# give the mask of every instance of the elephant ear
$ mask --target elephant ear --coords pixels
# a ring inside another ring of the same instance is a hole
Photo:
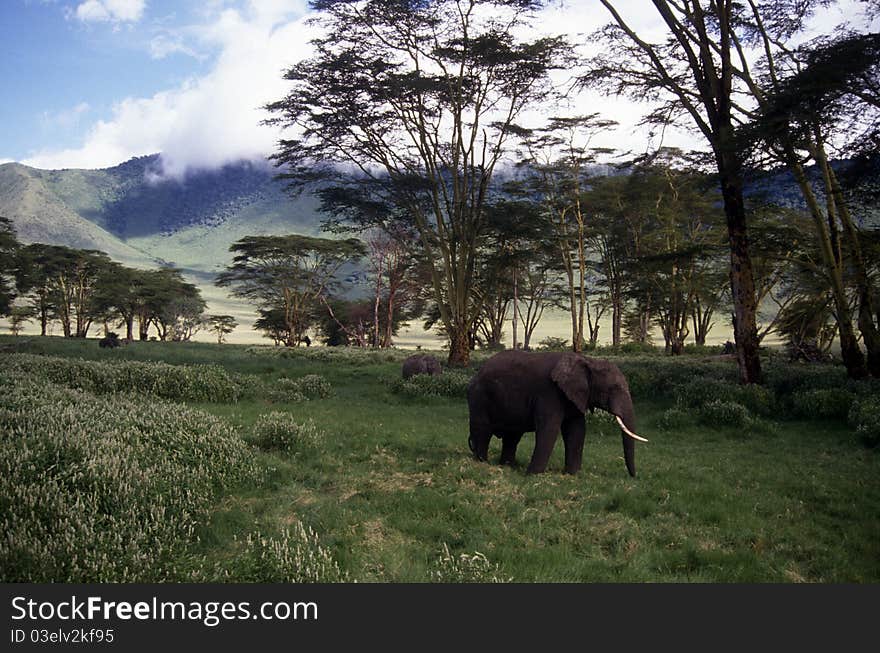
[[[563,392],[570,401],[575,404],[582,413],[586,413],[588,409],[590,391],[588,375],[589,369],[586,361],[581,357],[572,353],[566,353],[560,360],[551,372],[551,379]]]

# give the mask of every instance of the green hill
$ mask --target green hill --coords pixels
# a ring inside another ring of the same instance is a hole
[[[139,265],[154,265],[160,262],[172,263],[201,276],[214,273],[230,260],[229,245],[242,236],[253,234],[316,233],[320,220],[315,199],[310,196],[293,199],[284,193],[283,185],[273,179],[274,170],[266,165],[244,162],[209,171],[195,171],[180,179],[163,178],[158,155],[133,159],[113,168],[97,170],[40,170],[17,164],[0,165],[0,214],[11,218],[23,243],[42,242],[103,250],[124,263]]]
[[[21,243],[38,242],[104,251],[123,264],[147,268],[169,263],[183,269],[190,281],[200,286],[211,312],[234,314],[243,328],[236,339],[254,340],[260,337],[247,331],[255,318],[253,307],[229,297],[226,291],[213,286],[214,275],[231,261],[230,245],[245,235],[299,234],[317,235],[320,221],[316,199],[308,194],[294,199],[284,192],[283,184],[273,179],[275,172],[270,166],[245,162],[210,171],[195,171],[180,179],[163,179],[158,155],[136,158],[112,168],[96,170],[41,170],[14,163],[0,165],[0,214],[12,220]]]

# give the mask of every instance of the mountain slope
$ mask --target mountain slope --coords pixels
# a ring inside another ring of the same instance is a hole
[[[256,234],[317,233],[320,220],[315,199],[307,194],[294,200],[285,194],[282,184],[273,179],[274,172],[269,166],[245,162],[210,171],[193,172],[182,179],[169,179],[161,177],[161,163],[158,155],[133,159],[113,168],[101,170],[40,170],[17,164],[0,165],[0,214],[11,218],[22,242],[41,242],[102,250],[124,263],[144,265],[167,262],[204,275],[218,271],[232,259],[228,247],[242,236]]]

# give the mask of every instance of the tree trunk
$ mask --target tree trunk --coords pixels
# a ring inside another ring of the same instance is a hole
[[[865,360],[857,341],[853,327],[851,311],[847,299],[841,269],[837,264],[831,239],[826,222],[803,168],[792,146],[787,144],[786,150],[789,166],[800,188],[814,221],[825,266],[831,283],[837,321],[842,358],[849,377],[855,379],[864,378],[867,374]]]
[[[460,327],[454,328],[449,333],[450,348],[448,362],[449,367],[466,367],[469,363],[470,346],[471,338],[468,329]]]
[[[825,155],[824,148],[820,142],[817,149],[825,172],[825,178],[828,185],[827,191],[833,200],[845,234],[858,292],[859,309],[857,323],[867,351],[867,364],[869,373],[876,378],[880,378],[880,331],[874,321],[874,309],[870,282],[860,243],[859,233],[851,216],[839,182]]]
[[[743,384],[760,383],[762,375],[756,321],[757,310],[753,271],[749,251],[743,194],[741,167],[736,154],[722,150],[716,157],[721,180],[723,202],[728,231],[731,264],[730,279],[734,308],[734,331],[740,380]]]

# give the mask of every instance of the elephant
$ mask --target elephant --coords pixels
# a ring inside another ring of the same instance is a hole
[[[415,354],[404,360],[402,367],[402,375],[405,380],[417,374],[435,375],[434,376],[441,374],[442,370],[440,362],[433,356],[426,354]]]
[[[614,415],[621,429],[625,464],[630,476],[636,476],[634,440],[648,441],[634,433],[635,419],[632,400],[626,379],[617,366],[606,360],[590,358],[571,352],[543,352],[503,351],[489,358],[470,382],[467,392],[469,411],[469,446],[476,460],[487,461],[490,438],[494,435],[502,439],[501,464],[513,465],[518,444],[524,432],[535,432],[535,445],[527,473],[540,473],[545,471],[557,437],[561,430],[565,450],[565,473],[574,474],[581,469],[585,431],[585,412],[598,408]]]

